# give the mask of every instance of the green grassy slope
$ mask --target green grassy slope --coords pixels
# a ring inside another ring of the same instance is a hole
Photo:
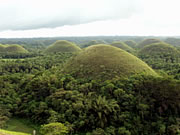
[[[66,73],[71,73],[80,78],[95,79],[110,79],[116,76],[121,77],[126,77],[133,74],[144,72],[148,74],[155,75],[157,74],[145,63],[136,57],[127,52],[123,50],[113,46],[100,44],[101,45],[94,45],[87,48],[82,52],[74,58],[69,61],[65,66],[64,71]]]
[[[174,46],[178,46],[179,48],[180,44],[180,38],[174,38],[173,37],[165,39],[165,42]]]
[[[131,40],[126,40],[128,41],[124,41],[124,43],[133,48],[136,48],[137,44],[136,42]]]
[[[22,47],[23,46],[17,45],[10,45],[6,47],[5,48],[5,52],[10,52],[15,53],[13,52],[18,53],[25,53],[29,52]]]
[[[28,126],[22,119],[13,118],[11,119],[10,120],[7,124],[7,127],[2,130],[0,130],[0,133],[2,131],[8,133],[14,133],[11,135],[16,135],[17,131],[18,133],[19,131],[19,135],[21,135],[20,133],[22,133],[22,135],[26,135],[27,134],[32,134],[32,133],[34,129],[33,128]]]
[[[0,44],[0,52],[4,52],[4,48],[5,49],[4,45]]]
[[[82,50],[78,47],[78,46],[71,42],[63,40],[59,40],[57,41],[48,47],[44,52],[47,53],[54,53],[63,52],[61,53],[68,52],[78,52]]]
[[[155,55],[162,54],[166,55],[164,54],[169,54],[174,55],[179,53],[179,51],[174,47],[168,44],[160,42],[161,43],[156,43],[149,45],[146,46],[140,50],[139,54],[152,56],[153,57]]]
[[[14,44],[10,45],[1,45],[0,43],[0,52],[5,53],[27,53],[28,51],[21,46],[19,45]]]
[[[0,129],[0,135],[33,135],[29,133],[16,132],[5,130]]]
[[[134,49],[130,47],[126,44],[122,42],[113,42],[111,45],[115,47],[117,47],[131,53],[135,52],[134,51]]]
[[[147,45],[153,44],[154,43],[158,43],[162,42],[162,41],[158,39],[152,39],[154,38],[150,39],[146,39],[139,43],[138,48],[142,48],[146,46]]]
[[[173,63],[177,62],[176,63],[180,62],[180,53],[176,48],[171,45],[164,43],[153,43],[155,44],[148,45],[140,50],[138,54],[139,57],[144,60],[148,63],[151,61],[155,62],[156,64],[158,61],[159,65],[161,63],[165,63],[170,62],[168,63]]]
[[[84,48],[88,47],[92,45],[101,44],[105,44],[105,41],[101,40],[92,40],[88,42],[87,42],[82,45],[82,48]]]

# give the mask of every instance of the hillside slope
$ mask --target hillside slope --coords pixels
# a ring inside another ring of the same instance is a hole
[[[82,52],[74,58],[69,61],[65,66],[64,70],[66,73],[70,73],[75,75],[75,76],[80,78],[95,79],[100,78],[104,79],[106,78],[110,79],[114,77],[126,77],[130,75],[139,73],[143,72],[147,74],[156,75],[156,73],[145,63],[136,57],[127,52],[123,50],[113,46],[100,44],[101,45],[94,45],[87,48]]]
[[[57,41],[48,47],[45,51],[45,53],[54,53],[63,52],[61,53],[68,52],[77,52],[82,50],[78,47],[78,46],[71,42],[63,40],[59,40]]]

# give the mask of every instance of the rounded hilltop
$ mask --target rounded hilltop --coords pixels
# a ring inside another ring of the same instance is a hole
[[[123,42],[128,45],[128,46],[132,48],[136,48],[137,44],[135,41],[131,40],[127,40]]]
[[[0,52],[3,53],[28,53],[28,51],[21,46],[16,44],[8,45],[1,45],[0,43]]]
[[[117,47],[131,53],[134,52],[134,49],[130,47],[126,44],[122,42],[118,41],[111,43],[112,46]]]
[[[139,56],[142,58],[147,58],[145,59],[150,58],[155,60],[153,61],[158,61],[160,60],[164,62],[168,62],[169,61],[173,62],[179,59],[180,59],[180,53],[176,48],[171,45],[161,42],[160,43],[156,43],[149,45],[146,46],[139,51]]]
[[[92,40],[88,42],[87,42],[82,45],[82,48],[84,48],[88,47],[92,45],[103,44],[105,44],[105,41],[101,40]]]
[[[6,53],[7,52],[18,53],[27,53],[28,51],[21,46],[19,45],[10,45],[6,47],[5,48]]]
[[[147,74],[153,75],[157,75],[148,65],[136,57],[125,51],[119,48],[108,45],[100,44],[98,45],[94,45],[87,48],[69,61],[66,64],[64,68],[64,72],[72,75],[78,78],[95,79],[100,79],[102,80],[107,79],[111,79],[115,77],[127,77],[133,74],[141,73],[143,72]]]
[[[148,45],[155,43],[159,43],[164,42],[158,39],[150,38],[151,39],[146,39],[140,42],[138,46],[138,48],[142,48]]]
[[[55,53],[62,52],[60,53],[71,52],[78,52],[82,50],[78,47],[78,46],[71,42],[64,40],[59,40],[57,41],[48,47],[47,48],[45,51],[45,53]]]

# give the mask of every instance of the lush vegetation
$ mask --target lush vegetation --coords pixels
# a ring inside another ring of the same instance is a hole
[[[161,135],[165,134],[172,135],[180,134],[180,71],[178,50],[169,45],[161,46],[156,44],[150,45],[141,50],[147,51],[143,55],[153,52],[152,57],[139,57],[148,63],[152,68],[135,56],[121,49],[108,45],[94,45],[82,50],[80,53],[60,53],[44,54],[44,50],[46,46],[43,45],[37,49],[34,44],[26,45],[31,54],[19,56],[19,54],[10,55],[9,53],[1,55],[0,64],[0,128],[1,126],[0,134],[3,133],[15,135],[28,135],[33,129],[37,130],[38,134],[47,135],[50,133],[54,135],[137,135],[142,134]],[[108,36],[108,40],[101,38],[107,42],[117,40],[118,36],[110,40]],[[151,52],[149,46],[159,46]],[[175,55],[177,59],[171,61],[171,54]],[[131,39],[139,42],[139,38],[135,40]],[[27,42],[33,42],[23,39]],[[85,42],[79,40],[76,42]]]
[[[171,45],[163,43],[153,43],[155,44],[148,45],[140,50],[139,53],[139,57],[145,61],[147,63],[154,69],[161,70],[163,70],[170,75],[174,75],[177,79],[179,78],[180,60],[180,53],[176,48]]]
[[[68,129],[65,125],[64,127],[64,124],[56,122],[57,123],[52,123],[45,125],[42,126],[41,131],[40,129],[41,134],[46,135],[66,135],[68,133]]]

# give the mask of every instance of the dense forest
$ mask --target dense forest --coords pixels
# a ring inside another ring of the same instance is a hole
[[[180,38],[152,37],[115,36],[101,37],[72,37],[50,38],[44,38],[0,39],[0,128],[5,129],[8,127],[8,122],[13,118],[22,118],[27,120],[36,125],[35,129],[42,135],[49,135],[50,132],[53,135],[145,135],[180,135]]]

